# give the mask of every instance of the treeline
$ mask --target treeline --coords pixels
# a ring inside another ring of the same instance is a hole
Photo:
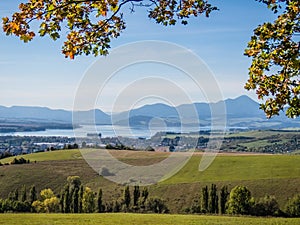
[[[290,198],[284,209],[280,209],[280,208],[275,196],[266,196],[262,198],[256,199],[252,196],[250,191],[247,187],[243,186],[236,186],[229,192],[227,186],[223,186],[218,192],[216,184],[212,184],[210,188],[207,186],[203,187],[200,194],[200,199],[194,199],[192,206],[184,209],[185,214],[186,213],[218,214],[244,215],[261,216],[296,217],[300,217],[300,194],[296,195],[291,199]]]
[[[71,176],[67,178],[67,183],[58,196],[50,188],[42,190],[38,195],[35,186],[31,187],[28,194],[25,186],[22,187],[20,191],[17,189],[10,193],[7,199],[0,199],[0,213],[15,212],[49,213],[96,213],[113,212],[158,213],[168,213],[169,210],[162,199],[155,197],[149,197],[148,189],[145,187],[141,190],[139,186],[134,186],[133,189],[126,186],[123,191],[123,195],[121,198],[105,202],[103,199],[103,192],[101,187],[96,194],[88,187],[84,187],[81,183],[79,176]]]
[[[2,164],[0,161],[0,166],[7,165],[12,165],[25,164],[29,164],[30,162],[29,158],[28,160],[27,160],[22,157],[21,158],[17,159],[19,158],[14,158],[11,162]]]
[[[157,197],[150,197],[147,187],[140,188],[138,185],[133,187],[125,186],[121,197],[117,199],[113,199],[109,201],[104,201],[103,196],[103,192],[100,187],[98,192],[94,192],[88,187],[82,186],[79,176],[71,176],[67,178],[67,183],[59,194],[55,194],[50,188],[41,190],[39,194],[33,185],[29,190],[24,186],[19,190],[17,189],[11,192],[6,199],[0,199],[0,213],[15,212],[48,213],[99,213],[122,212],[147,213],[168,213],[169,209],[163,200]],[[244,186],[236,186],[229,193],[228,186],[223,186],[219,191],[214,183],[210,187],[206,186],[201,189],[200,198],[194,200],[192,206],[184,209],[184,213],[211,214],[248,215],[257,216],[300,217],[300,194],[296,195],[289,200],[284,209],[280,208],[275,196],[266,196],[262,198],[256,199],[252,196],[250,190]]]

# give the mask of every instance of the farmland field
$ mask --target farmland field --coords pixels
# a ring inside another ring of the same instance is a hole
[[[237,185],[246,185],[251,191],[253,196],[257,198],[265,196],[266,194],[275,196],[282,208],[289,198],[300,192],[300,155],[278,155],[248,154],[244,155],[240,154],[219,154],[208,169],[201,173],[198,169],[202,154],[197,152],[179,172],[172,177],[157,184],[148,187],[152,196],[157,196],[165,200],[169,208],[172,213],[182,213],[185,207],[190,207],[193,201],[199,199],[200,190],[205,185],[210,185],[214,182],[219,189],[224,185],[228,185],[229,189]],[[0,166],[0,197],[6,198],[10,191],[16,188],[21,188],[24,183],[28,187],[35,183],[38,191],[45,188],[51,188],[55,193],[59,193],[66,183],[66,177],[74,175],[80,176],[82,183],[90,187],[95,191],[100,187],[103,189],[104,200],[118,199],[122,194],[123,186],[112,182],[98,175],[84,160],[79,150],[64,150],[41,153],[37,153],[23,156],[26,159],[30,159],[30,164]],[[147,165],[150,163],[156,163],[166,158],[169,153],[123,151],[109,151],[113,156],[124,162],[135,165]],[[3,163],[12,161],[13,157],[0,160]],[[83,150],[83,154],[102,150]]]
[[[4,214],[0,215],[0,224],[11,225],[17,225],[21,224],[26,225],[54,225],[58,224],[71,225],[109,225],[113,224],[128,225],[177,225],[175,224],[182,225],[182,224],[189,225],[237,225],[235,224],[244,225],[257,225],[255,224],[264,225],[294,225],[300,223],[300,219],[274,218],[265,218],[243,217],[215,216],[182,215],[140,214],[127,214],[121,213],[115,214],[111,213],[111,214],[43,214]]]
[[[296,155],[247,155],[243,156],[239,155],[224,154],[216,157],[211,166],[203,172],[198,171],[199,164],[202,156],[193,156],[183,169],[178,172],[175,176],[164,182],[165,183],[175,183],[198,182],[212,182],[223,181],[256,180],[272,178],[274,179],[285,178],[296,178],[300,176],[300,156]]]

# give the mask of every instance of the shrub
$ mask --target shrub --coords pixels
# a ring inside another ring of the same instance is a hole
[[[19,159],[15,158],[9,163],[13,165],[14,164],[23,164],[30,163],[30,161],[25,159],[22,157]]]
[[[278,202],[274,196],[264,196],[266,197],[262,198],[256,203],[255,204],[252,210],[252,214],[256,216],[277,216],[281,214],[281,213]]]
[[[242,186],[236,186],[231,190],[229,199],[227,207],[227,213],[232,214],[237,214],[246,215],[251,213],[251,209],[254,203],[254,199],[251,197],[251,193],[246,187]]]
[[[169,211],[169,210],[162,199],[155,197],[157,198],[149,198],[146,202],[146,207],[147,211],[155,213],[168,213]]]
[[[300,194],[297,195],[293,197],[293,198],[289,200],[285,208],[285,211],[288,216],[293,217],[300,217]]]

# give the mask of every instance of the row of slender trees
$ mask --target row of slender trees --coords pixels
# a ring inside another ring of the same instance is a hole
[[[71,176],[67,178],[67,183],[61,191],[60,195],[55,195],[50,188],[41,190],[39,195],[34,185],[29,190],[24,186],[19,190],[17,189],[11,192],[6,199],[0,199],[0,212],[25,212],[48,213],[56,212],[63,213],[92,213],[115,212],[136,212],[167,213],[170,211],[162,199],[158,198],[149,197],[149,193],[146,187],[142,189],[138,186],[130,187],[128,186],[124,187],[123,194],[120,198],[109,201],[104,201],[103,196],[103,192],[100,187],[96,194],[88,187],[82,186],[79,176]],[[278,202],[274,196],[268,196],[258,199],[253,198],[249,189],[244,186],[236,186],[229,192],[228,187],[224,186],[218,191],[216,184],[211,184],[210,189],[207,185],[201,189],[200,195],[200,200],[195,200],[191,207],[184,209],[185,213],[220,214],[245,215],[264,216],[279,216],[300,217],[300,194],[289,200],[284,209],[280,209]]]
[[[25,212],[48,213],[56,212],[63,213],[87,213],[118,212],[141,212],[164,213],[168,213],[169,211],[163,200],[159,198],[149,197],[148,189],[145,186],[141,191],[139,186],[134,186],[132,192],[128,186],[126,186],[123,191],[123,195],[121,198],[114,200],[105,202],[103,199],[103,192],[100,187],[97,193],[95,193],[88,187],[84,187],[81,183],[79,176],[71,176],[67,178],[67,183],[61,191],[60,195],[55,195],[53,191],[50,188],[44,189],[38,194],[34,185],[31,187],[28,194],[25,186],[23,186],[19,192],[18,188],[10,193],[7,199],[0,199],[0,212]]]
[[[200,202],[197,200],[195,200],[191,207],[186,208],[185,211],[186,213],[221,214],[245,215],[262,216],[275,216],[296,217],[300,217],[300,194],[296,195],[291,199],[287,203],[284,209],[280,209],[279,205],[275,197],[266,195],[265,197],[258,199],[253,198],[250,191],[247,187],[243,186],[236,186],[229,192],[227,186],[223,186],[218,193],[217,187],[215,184],[211,184],[211,187],[206,186],[201,189],[201,193]]]

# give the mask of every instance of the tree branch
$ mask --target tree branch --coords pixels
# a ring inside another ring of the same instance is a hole
[[[63,5],[58,6],[51,10],[47,10],[43,12],[42,13],[42,14],[33,18],[32,18],[27,22],[28,24],[37,19],[38,19],[39,16],[42,16],[48,13],[57,11],[58,9],[62,9],[68,6],[73,4],[77,5],[81,3],[96,2],[101,2],[101,0],[73,0],[75,1],[71,1]],[[120,3],[117,10],[108,20],[111,20],[113,16],[114,16],[119,12],[121,7],[126,4],[130,2],[141,2],[144,0],[127,0]]]

